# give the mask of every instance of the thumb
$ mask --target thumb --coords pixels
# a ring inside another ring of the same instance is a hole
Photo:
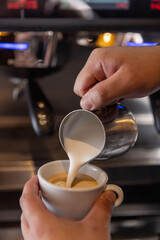
[[[116,195],[113,191],[107,190],[97,199],[89,213],[86,217],[87,222],[90,218],[91,221],[95,221],[101,223],[107,222],[108,224],[110,221],[110,220],[112,213],[112,209],[114,206],[115,201],[116,199]]]

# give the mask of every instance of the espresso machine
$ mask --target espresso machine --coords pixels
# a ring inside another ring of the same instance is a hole
[[[160,40],[160,0],[154,0],[73,0],[1,0],[0,5],[0,69],[1,77],[0,82],[1,86],[0,91],[0,223],[0,240],[14,240],[23,239],[20,228],[20,214],[19,199],[25,182],[36,173],[38,168],[44,163],[59,159],[66,159],[67,157],[59,142],[58,133],[59,124],[65,115],[71,111],[80,108],[79,104],[80,98],[73,93],[73,85],[76,77],[94,48],[116,46],[143,46],[156,45]],[[124,155],[101,161],[96,159],[92,162],[104,169],[108,174],[110,181],[122,187],[125,196],[123,205],[114,209],[111,227],[112,239],[148,239],[160,240],[160,178],[159,174],[160,168],[160,93],[156,92],[150,96],[140,99],[126,100],[122,103],[133,113],[138,127],[138,138],[134,147]]]

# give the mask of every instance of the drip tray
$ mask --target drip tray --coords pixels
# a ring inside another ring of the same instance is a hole
[[[23,240],[23,239],[20,227],[6,227],[8,228],[3,227],[5,228],[0,228],[0,239],[3,240]]]
[[[1,160],[0,169],[0,191],[19,190],[21,190],[26,182],[35,174],[35,167],[33,161],[13,161],[6,161],[2,162]]]

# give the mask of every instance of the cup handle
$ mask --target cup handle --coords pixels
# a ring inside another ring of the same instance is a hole
[[[124,198],[123,190],[118,186],[113,184],[108,184],[106,187],[105,191],[110,190],[116,193],[117,197],[117,199],[116,199],[114,207],[115,207],[119,206],[122,202]]]

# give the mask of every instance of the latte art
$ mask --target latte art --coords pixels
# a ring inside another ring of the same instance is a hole
[[[56,186],[65,188],[66,186],[66,181],[58,181],[54,183]]]
[[[80,173],[78,173],[71,186],[71,188],[88,188],[93,187],[97,185],[98,185],[97,181],[93,178],[87,175]],[[56,185],[56,186],[64,188],[65,187],[66,187],[67,178],[68,174],[67,172],[65,172],[57,174],[52,177],[48,179],[49,182]]]

